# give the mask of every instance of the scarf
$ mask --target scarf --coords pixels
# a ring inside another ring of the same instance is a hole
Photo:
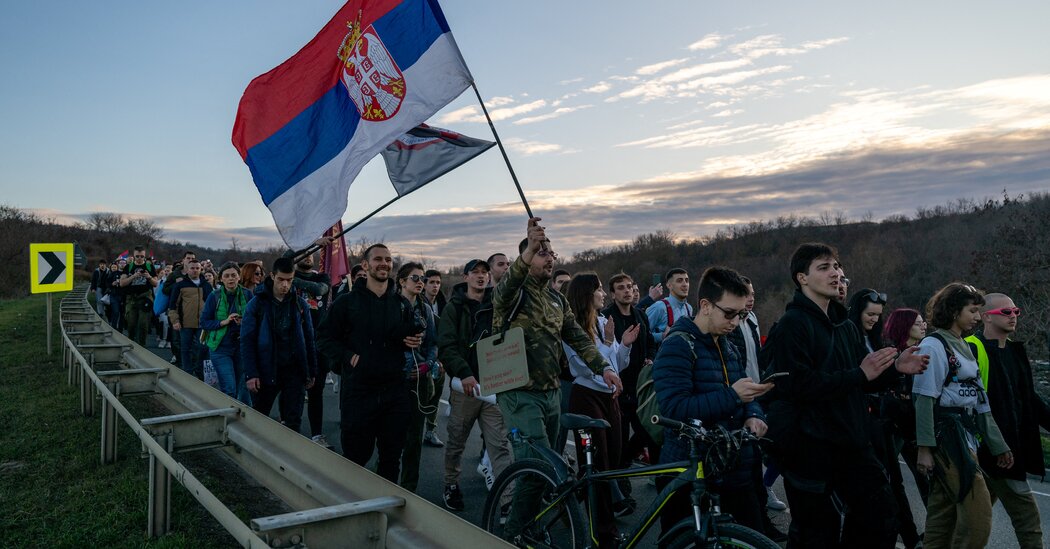
[[[970,346],[964,339],[950,331],[945,329],[937,329],[934,333],[939,334],[949,345],[955,354],[972,362],[977,362]]]
[[[226,287],[220,286],[218,293],[218,301],[215,315],[215,319],[220,320],[224,320],[230,315],[230,305],[228,301]],[[222,326],[216,330],[207,332],[204,342],[211,351],[217,350],[227,331],[228,326]],[[243,288],[239,285],[234,291],[236,298],[236,306],[235,310],[243,314],[246,304]]]

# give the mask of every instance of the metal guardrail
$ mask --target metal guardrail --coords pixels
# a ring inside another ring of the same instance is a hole
[[[309,440],[268,417],[214,389],[111,329],[87,303],[85,286],[77,287],[63,298],[60,305],[63,357],[69,384],[80,388],[82,415],[93,416],[99,403],[102,426],[100,459],[104,465],[116,461],[118,420],[122,420],[141,442],[149,458],[149,534],[152,538],[169,532],[171,523],[171,480],[176,480],[244,547],[350,547],[354,548],[511,547],[500,539]],[[249,475],[295,510],[291,513],[253,519],[246,525],[175,458],[179,453],[208,449],[222,451]],[[172,415],[137,420],[122,403],[122,399],[149,396],[171,411]]]

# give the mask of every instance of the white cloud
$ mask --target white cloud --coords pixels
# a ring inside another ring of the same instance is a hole
[[[561,145],[536,141],[531,141],[518,138],[511,138],[504,141],[508,147],[524,156],[530,156],[540,154],[545,154],[563,152],[571,152],[564,149]]]
[[[522,118],[513,122],[516,125],[521,125],[539,122],[556,118],[576,111],[594,107],[588,104],[571,107],[561,107],[551,112],[535,116]]]
[[[737,109],[733,110],[731,109],[727,109],[711,115],[712,118],[721,118],[730,117],[744,112],[744,109]]]
[[[669,149],[702,148],[760,142],[757,153],[718,156],[707,158],[700,169],[656,178],[686,179],[712,176],[733,177],[765,175],[800,168],[814,162],[853,155],[880,148],[900,149],[949,148],[954,143],[963,143],[1011,131],[1050,130],[1050,75],[1033,75],[1022,77],[994,80],[952,89],[938,90],[922,87],[901,91],[877,89],[852,90],[840,94],[841,100],[818,113],[778,124],[753,124],[736,126],[731,123],[693,127],[681,123],[668,129],[668,133],[623,143],[618,147],[665,148]],[[740,110],[724,109],[711,117],[728,117]],[[739,79],[732,73],[715,78]]]
[[[780,35],[770,34],[759,36],[731,46],[727,49],[732,53],[752,59],[756,59],[770,55],[780,56],[797,55],[821,49],[847,41],[846,36],[806,42],[796,47],[783,47],[783,39]]]
[[[718,47],[726,37],[718,33],[709,33],[701,39],[689,45],[687,49],[693,51],[713,49]]]
[[[515,101],[512,97],[506,96],[498,96],[490,98],[487,102],[486,100],[486,105],[492,107],[497,107],[514,103]]]
[[[511,107],[497,109],[490,111],[490,116],[493,121],[505,120],[516,116],[530,112],[548,105],[546,100],[541,99],[532,102]]]
[[[438,120],[440,124],[454,124],[462,122],[471,122],[475,121],[480,117],[481,121],[485,121],[480,109],[476,106],[468,106],[454,110],[443,115]]]
[[[577,78],[573,78],[560,81],[559,82],[560,85],[566,85],[581,82],[585,79],[582,77],[575,77]]]
[[[583,89],[582,91],[586,93],[603,93],[611,89],[613,87],[605,81],[603,81],[591,86]]]
[[[687,58],[679,58],[643,66],[637,69],[635,72],[640,75],[650,75],[655,74],[664,70],[681,64],[689,60]]]

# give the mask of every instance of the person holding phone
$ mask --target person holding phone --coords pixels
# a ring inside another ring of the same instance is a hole
[[[250,396],[245,389],[245,382],[240,353],[240,326],[243,312],[252,296],[247,289],[240,285],[240,267],[234,262],[227,262],[221,266],[218,274],[221,285],[207,297],[201,315],[200,324],[204,334],[204,343],[210,351],[210,356],[218,378],[220,390],[229,396],[236,398],[250,405]]]
[[[723,267],[711,267],[701,275],[696,318],[680,317],[674,324],[657,354],[652,372],[660,412],[664,417],[685,422],[698,418],[708,428],[719,426],[732,430],[746,428],[760,438],[766,431],[765,414],[756,399],[773,388],[773,384],[759,384],[747,376],[737,348],[726,337],[749,315],[745,305],[750,290],[737,271]],[[763,503],[759,499],[754,472],[760,458],[757,446],[750,444],[742,448],[739,461],[717,481],[710,481],[709,487],[720,494],[722,510],[731,514],[737,523],[761,532],[765,530]],[[682,492],[673,496],[661,518],[664,533],[692,510],[688,493]],[[685,441],[669,433],[665,435],[660,457],[661,464],[688,459],[689,451]],[[668,480],[660,479],[657,487]]]

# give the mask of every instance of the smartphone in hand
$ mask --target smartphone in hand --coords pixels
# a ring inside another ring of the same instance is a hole
[[[763,384],[774,382],[776,378],[790,375],[789,372],[777,372],[763,378],[760,383]]]
[[[662,276],[659,274],[653,274],[652,277],[651,286],[658,286],[662,284]]]

